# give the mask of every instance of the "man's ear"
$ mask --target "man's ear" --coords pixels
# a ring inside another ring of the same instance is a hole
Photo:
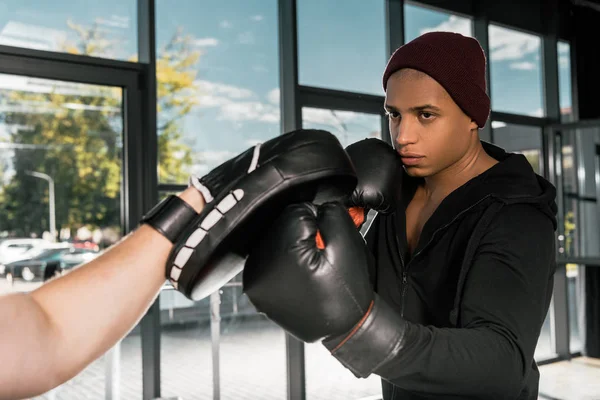
[[[478,131],[479,129],[479,127],[477,123],[473,120],[471,120],[470,125],[470,131],[474,131],[472,130]]]

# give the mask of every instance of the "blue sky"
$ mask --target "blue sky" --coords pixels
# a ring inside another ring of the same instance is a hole
[[[195,173],[201,173],[251,145],[279,134],[279,82],[277,0],[157,0],[157,44],[159,49],[179,27],[194,37],[196,49],[202,52],[198,67],[197,82],[200,104],[183,122],[185,136],[183,140],[195,149],[196,164]],[[345,0],[343,8],[334,0],[298,0],[299,78],[301,84],[382,95],[381,75],[386,62],[383,0]],[[98,23],[110,39],[118,44],[111,57],[126,59],[136,52],[136,0],[107,0],[102,2],[62,1],[55,3],[39,0],[0,0],[0,43],[52,50],[58,50],[63,41],[75,38],[67,25],[67,19],[84,24]],[[538,37],[492,26],[490,32],[492,91],[492,103],[495,110],[542,116],[541,45]],[[380,125],[377,117],[352,113],[333,113],[321,110],[304,110],[305,126],[328,129],[349,141],[377,133]],[[449,30],[472,35],[472,22],[468,19],[407,4],[405,13],[407,41],[429,30]],[[561,70],[561,107],[570,106],[568,74],[568,48],[559,50]]]

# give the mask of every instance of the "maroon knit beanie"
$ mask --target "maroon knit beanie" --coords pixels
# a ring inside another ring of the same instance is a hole
[[[482,128],[487,121],[490,111],[490,100],[486,92],[486,59],[482,48],[477,40],[457,33],[445,32],[430,32],[418,37],[397,49],[389,60],[383,76],[383,87],[385,91],[389,77],[395,72],[404,68],[410,68],[424,72],[442,85],[460,108]]]

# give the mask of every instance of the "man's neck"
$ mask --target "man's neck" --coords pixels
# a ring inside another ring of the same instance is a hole
[[[486,153],[478,139],[467,152],[459,161],[433,176],[425,178],[425,182],[423,187],[427,200],[438,204],[449,194],[475,177],[479,175],[499,162]]]

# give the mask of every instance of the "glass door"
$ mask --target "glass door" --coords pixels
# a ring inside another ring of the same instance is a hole
[[[55,277],[66,274],[98,256],[100,252],[120,240],[124,233],[123,213],[124,149],[124,88],[117,86],[105,86],[0,73],[0,294],[32,291]],[[134,330],[111,352],[95,361],[77,376],[41,398],[79,399],[91,396],[101,398],[110,392],[123,394],[125,398],[136,398],[142,391],[140,330]],[[110,357],[120,351],[122,359]]]
[[[559,265],[558,284],[555,288],[555,297],[560,299],[554,307],[556,326],[553,327],[553,347],[563,356],[581,351],[584,343],[585,303],[584,277],[587,269],[586,265],[596,265],[600,260],[600,201],[600,162],[598,153],[600,144],[600,121],[581,121],[579,122],[552,126],[548,138],[551,166],[551,170],[555,171],[553,176],[557,190],[557,198],[559,223],[557,235],[557,254]]]

